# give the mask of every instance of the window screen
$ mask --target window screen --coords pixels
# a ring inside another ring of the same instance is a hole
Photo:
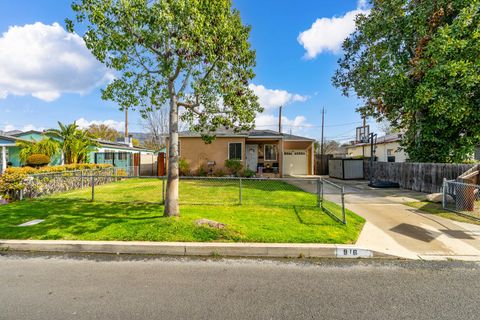
[[[240,143],[230,143],[229,146],[229,159],[234,160],[242,160],[242,144]]]
[[[264,159],[268,161],[276,161],[277,159],[277,146],[272,144],[268,144],[266,145],[265,146],[265,152]]]

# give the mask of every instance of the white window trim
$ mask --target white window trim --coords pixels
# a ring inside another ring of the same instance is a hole
[[[267,160],[266,157],[266,147],[269,146],[276,146],[276,144],[264,144],[264,161],[274,161],[278,161],[278,159],[277,152],[274,153],[275,157],[275,159],[269,159]],[[278,147],[277,148],[278,150]]]
[[[233,160],[243,161],[243,142],[229,142],[228,144],[227,151],[228,159],[231,160],[230,157],[230,145],[233,144],[241,144],[241,155],[240,159],[235,159]]]

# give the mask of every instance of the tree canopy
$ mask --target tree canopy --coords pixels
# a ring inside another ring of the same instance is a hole
[[[89,134],[93,137],[99,139],[107,141],[115,141],[117,137],[121,136],[120,135],[119,132],[115,129],[107,125],[103,124],[91,124],[88,129]]]
[[[262,110],[253,91],[248,87],[249,81],[254,77],[255,53],[251,48],[249,41],[250,28],[242,24],[239,12],[232,8],[231,0],[77,0],[71,5],[76,14],[76,23],[86,26],[84,38],[87,47],[99,61],[117,72],[117,77],[102,92],[102,98],[115,101],[123,108],[155,109],[169,102],[169,125],[168,174],[165,207],[165,215],[179,215],[178,198],[178,133],[179,115],[183,122],[189,123],[191,128],[201,133],[206,142],[211,142],[214,137],[213,131],[221,127],[232,128],[237,131],[250,129],[253,125],[256,113]],[[74,22],[66,19],[68,31],[74,32]]]
[[[370,14],[357,16],[356,30],[343,44],[344,53],[333,79],[334,85],[341,88],[346,96],[354,93],[366,103],[358,110],[365,115],[372,116],[378,120],[387,119],[393,127],[403,133],[402,145],[412,161],[425,162],[459,162],[467,160],[480,140],[480,0],[393,0],[389,1],[373,0]]]

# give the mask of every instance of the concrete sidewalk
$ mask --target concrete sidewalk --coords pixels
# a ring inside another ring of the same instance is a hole
[[[343,186],[348,194],[345,198],[347,208],[363,217],[367,220],[363,230],[356,244],[362,247],[397,256],[414,259],[442,260],[446,259],[469,260],[480,261],[480,225],[457,222],[430,214],[426,214],[403,203],[425,199],[426,194],[408,190],[390,189],[373,189],[367,186],[367,181],[344,181],[331,179],[336,183]]]

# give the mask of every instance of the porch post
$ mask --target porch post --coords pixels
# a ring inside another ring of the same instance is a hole
[[[6,146],[2,146],[2,162],[1,173],[3,173],[7,168],[6,150]]]

